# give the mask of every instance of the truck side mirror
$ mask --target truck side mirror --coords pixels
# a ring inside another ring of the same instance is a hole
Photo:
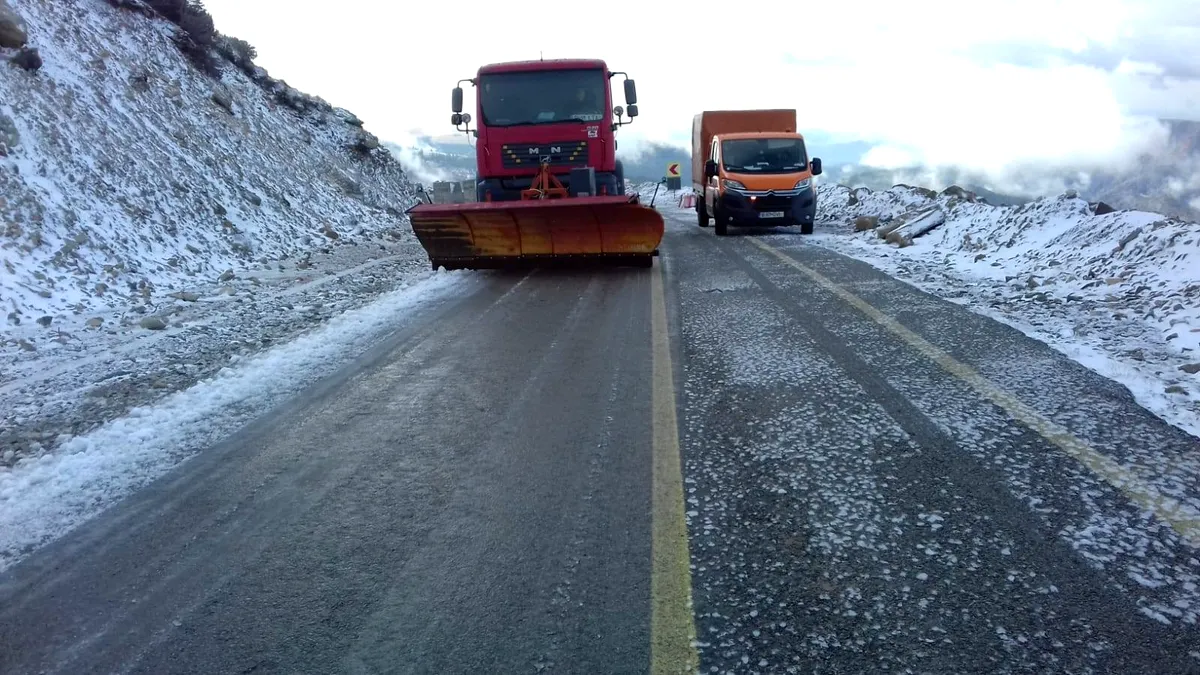
[[[638,106],[635,104],[630,104],[627,111],[630,118],[634,118],[638,116]]]
[[[625,112],[623,107],[618,105],[619,106],[615,106],[613,111],[615,115],[619,118],[623,116],[624,112]]]
[[[822,162],[820,158],[813,158],[811,162],[811,171],[814,176],[822,174]]]
[[[705,175],[710,178],[717,176],[717,165],[715,160],[710,159],[705,162]]]
[[[460,126],[463,121],[463,117],[461,113],[454,112],[451,117],[451,123],[456,127]]]
[[[452,112],[457,113],[461,113],[463,108],[463,92],[462,88],[456,86],[452,91]]]
[[[637,103],[637,98],[635,81],[631,79],[624,79],[624,92],[626,104],[631,106]],[[631,113],[631,117],[636,116]]]

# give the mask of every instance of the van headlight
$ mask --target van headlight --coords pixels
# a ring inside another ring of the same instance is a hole
[[[799,190],[809,188],[811,184],[811,178],[806,178],[797,182],[793,189]]]
[[[729,179],[724,179],[724,187],[729,188],[742,190],[746,189],[744,185],[738,181]]]

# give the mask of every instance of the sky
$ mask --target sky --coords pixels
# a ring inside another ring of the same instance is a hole
[[[885,168],[917,163],[960,166],[993,174],[1019,164],[1112,166],[1141,151],[1153,151],[1166,137],[1158,118],[1200,119],[1200,3],[1195,0],[926,0],[825,3],[744,1],[709,11],[690,10],[685,3],[427,3],[374,0],[204,0],[220,31],[246,40],[257,47],[259,65],[303,91],[355,112],[383,140],[406,143],[416,134],[450,135],[450,92],[459,79],[473,77],[481,64],[510,60],[571,57],[602,58],[637,81],[640,117],[618,132],[624,148],[646,139],[688,147],[693,114],[706,109],[781,107],[797,109],[800,131],[831,141],[866,141],[872,145],[863,162]],[[467,86],[468,110],[475,99]]]

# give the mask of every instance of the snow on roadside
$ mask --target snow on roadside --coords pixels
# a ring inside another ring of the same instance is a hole
[[[650,205],[653,200],[655,208],[665,206],[669,207],[678,205],[681,194],[690,193],[690,188],[686,187],[682,190],[676,191],[668,190],[664,182],[643,182],[636,184],[628,183],[627,188],[627,194],[638,193],[641,204]]]
[[[1007,324],[1047,344],[1085,366],[1128,387],[1140,405],[1193,435],[1200,436],[1200,283],[1200,225],[1145,212],[1123,211],[1094,216],[1088,203],[1067,193],[1016,207],[993,206],[964,197],[903,186],[877,192],[835,185],[820,187],[819,218],[822,225],[813,242],[864,261],[926,291],[940,295]],[[884,241],[875,230],[853,232],[856,217],[879,216],[884,232],[888,222],[935,207],[945,212],[945,223],[899,248]]]
[[[461,273],[423,273],[403,287],[385,294],[367,306],[341,314],[316,330],[216,374],[149,407],[138,408],[88,434],[68,439],[55,453],[22,461],[9,470],[0,469],[0,572],[33,551],[94,516],[123,497],[161,475],[202,448],[209,446],[282,400],[349,361],[388,332],[406,314],[436,299],[449,289],[469,281]]]
[[[363,306],[428,269],[422,248],[401,241],[378,246],[351,246],[331,249],[303,261],[249,270],[226,281],[224,286],[194,297],[155,305],[156,313],[168,318],[166,327],[160,330],[125,327],[114,321],[81,332],[59,330],[66,341],[55,350],[38,350],[21,360],[5,363],[0,381],[0,470],[26,458],[56,452],[56,446],[76,435],[85,434],[137,407],[144,407],[215,374],[236,358],[243,358],[293,338],[338,314]]]

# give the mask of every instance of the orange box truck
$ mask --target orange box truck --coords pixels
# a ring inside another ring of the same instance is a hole
[[[809,159],[804,137],[796,131],[796,110],[775,109],[771,110],[744,110],[706,111],[695,115],[693,122],[692,173],[698,224],[706,228],[712,218],[717,235],[726,236],[729,226],[800,226],[802,234],[812,234],[816,208],[816,193],[813,177],[822,173],[820,158]]]

